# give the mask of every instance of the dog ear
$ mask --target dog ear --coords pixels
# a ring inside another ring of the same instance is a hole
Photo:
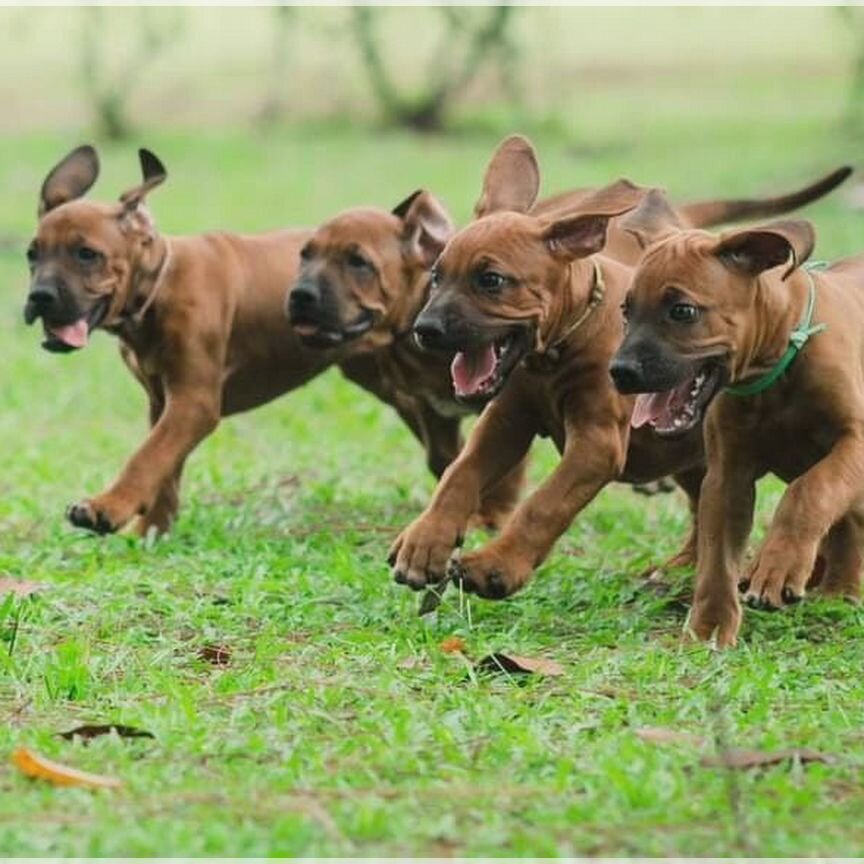
[[[803,220],[783,220],[750,229],[740,230],[722,237],[714,250],[714,254],[725,266],[754,277],[766,270],[789,263],[781,278],[785,280],[793,271],[810,257],[815,245],[815,232],[811,223]]]
[[[621,228],[635,237],[642,249],[684,227],[677,214],[668,202],[665,193],[659,189],[651,189],[640,204],[619,224]]]
[[[416,198],[424,193],[423,189],[416,190],[392,209],[392,214],[398,218],[404,221],[409,210]]]
[[[531,209],[538,195],[540,183],[539,167],[533,146],[525,137],[514,135],[504,140],[493,155],[486,170],[481,196],[474,208],[475,219],[497,211],[509,211],[525,213]]]
[[[40,217],[60,205],[83,196],[94,185],[99,173],[99,160],[95,149],[88,144],[74,149],[50,171],[41,187],[38,213]]]
[[[167,177],[167,172],[161,161],[149,150],[142,148],[138,151],[142,171],[143,183],[123,193],[120,198],[125,210],[133,210],[139,205],[150,191],[165,181]]]
[[[431,267],[454,232],[455,228],[445,208],[432,194],[424,190],[418,190],[394,209],[393,213],[403,221],[403,241],[407,254],[420,262],[425,269]]]
[[[566,262],[600,252],[605,245],[609,219],[632,210],[646,197],[647,190],[623,179],[594,193],[579,204],[577,211],[554,221],[545,228],[542,235],[544,241],[552,256]]]

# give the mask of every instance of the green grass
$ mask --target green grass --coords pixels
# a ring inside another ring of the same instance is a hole
[[[643,567],[674,552],[687,526],[683,502],[674,494],[646,500],[621,487],[606,489],[573,526],[525,592],[500,605],[448,595],[432,621],[416,617],[416,597],[391,583],[383,560],[390,540],[424,506],[432,489],[419,449],[393,414],[331,373],[274,404],[227,422],[195,453],[188,468],[183,515],[172,538],[150,549],[127,537],[94,538],[74,532],[62,519],[64,505],[107,484],[145,432],[145,401],[104,334],[79,356],[49,356],[19,320],[26,281],[22,246],[33,225],[38,184],[53,160],[87,134],[75,128],[10,130],[0,140],[0,234],[11,242],[0,258],[0,573],[45,584],[31,599],[0,601],[0,844],[8,855],[691,855],[863,855],[862,610],[814,599],[781,614],[747,612],[740,648],[719,655],[680,640],[690,574],[681,573],[666,597],[638,590]],[[569,135],[536,133],[547,191],[621,177],[667,186],[678,198],[781,190],[858,155],[836,124],[843,97],[839,72],[813,76],[790,38],[774,72],[730,48],[709,100],[696,97],[679,78],[646,81],[635,125],[625,109],[637,102],[633,82],[603,83]],[[266,140],[214,127],[191,133],[155,126],[141,139],[165,160],[171,177],[150,202],[162,227],[171,232],[313,223],[352,203],[394,204],[420,184],[440,194],[462,221],[470,212],[485,161],[503,131],[490,110],[491,131],[430,140],[334,125],[289,128]],[[648,725],[705,735],[710,744],[765,749],[806,746],[836,756],[833,764],[785,765],[736,774],[700,766],[701,750],[691,745],[645,743],[633,731]],[[19,777],[7,757],[20,744],[77,767],[121,777],[122,791],[98,793],[53,788]],[[523,680],[479,677],[439,643],[455,634],[474,660],[495,649],[556,659],[564,676]],[[861,250],[864,218],[839,195],[809,210],[818,228],[820,258]],[[67,742],[54,735],[84,722],[122,722],[150,730],[156,740]],[[133,144],[104,148],[105,173],[97,194],[113,195],[136,180]],[[762,531],[781,489],[771,482],[761,488],[758,527]],[[535,449],[531,476],[541,478],[556,458],[545,443]],[[230,648],[230,663],[217,667],[198,656],[208,644]]]

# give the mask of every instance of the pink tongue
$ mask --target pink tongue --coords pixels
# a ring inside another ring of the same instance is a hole
[[[675,391],[669,391],[660,393],[641,394],[637,397],[630,423],[633,428],[638,428],[649,422],[653,423],[666,413]]]
[[[451,374],[456,395],[476,395],[484,381],[494,372],[496,363],[495,353],[492,344],[476,352],[472,353],[466,352],[457,353],[451,365]]]
[[[82,318],[72,324],[58,327],[49,328],[52,335],[70,347],[79,348],[83,348],[88,344],[89,328],[86,318]]]

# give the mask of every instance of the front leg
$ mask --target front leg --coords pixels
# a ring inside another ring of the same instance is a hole
[[[92,499],[86,499],[69,508],[68,517],[73,525],[103,534],[117,531],[137,516],[142,516],[158,504],[162,490],[171,486],[179,476],[184,461],[198,443],[215,429],[220,419],[224,341],[187,336],[163,351],[165,367],[163,378],[165,407],[144,443],[128,462],[118,478],[106,491]]]
[[[761,550],[745,598],[752,605],[776,609],[802,598],[813,570],[820,542],[834,524],[841,520],[862,497],[864,490],[864,435],[856,431],[843,435],[835,444],[830,453],[789,485],[784,493]]]
[[[489,490],[520,463],[528,449],[535,433],[530,405],[511,382],[500,396],[487,406],[461,453],[444,473],[428,508],[402,532],[391,548],[388,559],[395,581],[417,590],[444,580],[449,558],[462,541],[471,518]]]
[[[528,582],[537,566],[546,558],[556,541],[568,528],[576,516],[604,486],[619,476],[625,464],[628,431],[626,423],[606,423],[587,428],[575,426],[567,430],[567,439],[562,459],[551,476],[515,511],[499,536],[478,551],[466,555],[452,564],[452,575],[462,580],[464,589],[489,599],[500,599],[516,592]]]
[[[710,412],[705,422],[706,457],[708,469],[701,486],[698,511],[698,547],[697,578],[689,628],[697,638],[707,641],[716,637],[718,647],[733,646],[736,641],[741,619],[738,585],[747,541],[752,527],[758,471],[747,459],[747,441],[732,434],[721,435],[715,412]],[[724,429],[737,429],[736,424],[725,423]]]
[[[136,519],[130,530],[141,537],[147,537],[152,533],[158,536],[167,534],[176,518],[179,507],[179,496],[183,465],[182,462],[177,471],[161,487],[152,506],[142,515]],[[158,423],[165,409],[164,391],[160,379],[147,377],[141,369],[133,352],[128,347],[121,344],[121,351],[124,361],[147,392],[150,406],[150,426],[151,430]]]

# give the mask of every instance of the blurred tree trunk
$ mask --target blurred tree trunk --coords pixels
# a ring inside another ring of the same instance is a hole
[[[257,121],[259,126],[266,130],[278,125],[287,116],[287,105],[286,92],[288,88],[288,71],[290,67],[291,49],[291,36],[296,19],[296,8],[287,6],[276,6],[272,8],[273,24],[273,34],[271,48],[271,58],[268,85],[268,92],[258,113]]]
[[[852,55],[851,74],[846,112],[846,124],[852,132],[857,134],[864,133],[864,8],[853,6],[836,7],[837,13],[846,26],[852,45]]]
[[[351,27],[374,95],[387,122],[423,132],[439,131],[444,128],[447,113],[452,104],[475,79],[485,66],[496,59],[501,63],[507,55],[508,35],[514,9],[510,6],[487,7],[479,20],[473,20],[477,14],[476,10],[457,7],[436,7],[445,21],[441,47],[435,51],[423,80],[427,83],[420,93],[412,97],[401,92],[385,65],[377,23],[383,10],[379,7],[356,6],[352,8]]]
[[[176,12],[167,17],[165,11],[141,8],[136,22],[134,47],[120,68],[109,68],[102,48],[112,42],[107,30],[105,8],[92,6],[80,8],[82,24],[80,34],[80,72],[82,84],[94,112],[98,133],[113,141],[128,138],[132,131],[132,124],[128,114],[128,103],[132,93],[150,64],[181,34],[182,23]]]

